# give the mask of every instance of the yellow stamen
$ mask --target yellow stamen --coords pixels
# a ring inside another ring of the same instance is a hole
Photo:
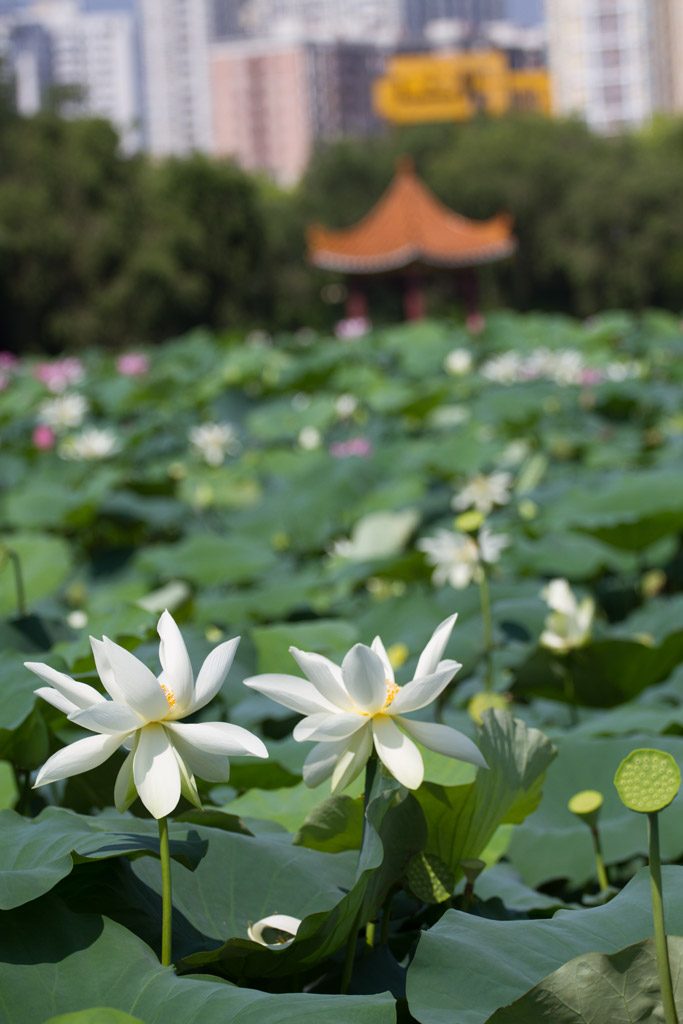
[[[386,698],[382,708],[382,712],[387,710],[394,700],[400,689],[399,685],[394,682],[389,680],[385,680],[386,688]]]
[[[176,699],[174,694],[172,690],[163,683],[160,682],[159,684],[162,691],[171,710],[175,707],[176,703]]]

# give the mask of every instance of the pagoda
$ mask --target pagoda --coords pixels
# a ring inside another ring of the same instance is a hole
[[[516,241],[511,230],[511,218],[504,213],[484,221],[471,220],[457,214],[441,203],[418,177],[410,158],[403,158],[389,187],[368,214],[356,224],[346,229],[332,230],[313,224],[307,234],[309,261],[317,267],[347,275],[347,317],[366,317],[368,312],[364,281],[368,275],[401,275],[403,286],[403,306],[406,319],[414,320],[424,317],[424,280],[426,271],[453,269],[458,273],[468,313],[476,313],[478,305],[478,280],[477,267],[507,257],[516,250]]]

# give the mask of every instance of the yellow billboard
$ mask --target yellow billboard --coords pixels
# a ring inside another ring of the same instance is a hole
[[[398,55],[390,60],[386,74],[373,83],[373,104],[378,114],[392,123],[420,123],[432,121],[466,120],[480,113],[499,115],[515,109],[533,110],[544,113],[550,113],[550,90],[548,72],[543,69],[511,69],[505,53],[493,50],[441,54]]]

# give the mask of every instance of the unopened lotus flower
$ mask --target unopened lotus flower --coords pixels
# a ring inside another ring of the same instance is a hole
[[[540,643],[544,646],[561,653],[583,646],[590,638],[595,609],[595,603],[589,595],[578,602],[566,579],[558,578],[552,580],[542,591],[542,596],[551,610],[545,621],[545,628],[540,638]]]
[[[199,806],[195,775],[210,781],[225,781],[229,773],[228,755],[268,756],[263,741],[242,727],[222,722],[185,723],[180,721],[207,705],[220,689],[232,663],[239,637],[222,643],[209,654],[194,681],[191,663],[180,630],[168,611],[164,612],[159,621],[161,675],[157,676],[133,654],[107,638],[91,640],[97,671],[110,700],[87,684],[79,682],[45,664],[27,662],[25,666],[50,685],[36,690],[36,694],[68,715],[69,720],[95,734],[75,742],[52,755],[37,774],[36,788],[90,770],[105,762],[121,745],[129,751],[115,782],[115,804],[120,813],[127,809],[138,794],[148,810],[157,820],[173,812],[182,794]]]
[[[438,626],[419,658],[414,678],[402,687],[396,683],[391,663],[381,639],[377,636],[370,647],[358,643],[347,653],[340,667],[321,655],[290,648],[291,653],[308,679],[282,674],[267,674],[245,679],[245,685],[305,716],[294,729],[294,740],[317,742],[304,763],[303,776],[308,786],[315,787],[331,776],[333,792],[343,789],[360,773],[374,750],[388,771],[403,785],[411,789],[417,789],[424,778],[424,764],[414,740],[439,753],[485,767],[486,763],[475,744],[463,734],[447,726],[410,719],[406,715],[426,707],[438,698],[461,666],[454,660],[441,660],[456,619],[454,614]]]

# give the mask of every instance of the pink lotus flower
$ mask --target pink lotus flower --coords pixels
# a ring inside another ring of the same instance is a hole
[[[122,354],[117,360],[116,365],[117,370],[121,375],[128,376],[141,376],[147,373],[150,365],[148,356],[143,353],[137,352],[130,352]]]
[[[72,357],[68,357],[52,362],[46,362],[38,364],[34,371],[35,376],[53,393],[60,393],[71,385],[79,382],[84,374],[83,365],[79,359]]]
[[[476,335],[482,333],[486,326],[486,322],[485,317],[480,313],[476,312],[474,313],[468,313],[466,320],[466,329],[472,334]]]
[[[32,435],[33,444],[38,449],[43,451],[52,449],[55,444],[55,434],[51,427],[43,424],[39,424],[35,428]]]
[[[7,351],[0,351],[0,371],[4,371],[12,369],[19,362],[18,358],[14,353]]]
[[[600,383],[602,379],[602,374],[600,370],[596,369],[587,368],[581,371],[580,380],[583,385],[592,385]]]
[[[371,323],[366,317],[361,316],[357,317],[352,317],[340,320],[335,327],[335,336],[341,340],[353,340],[361,337],[368,333],[371,328]]]
[[[336,458],[359,457],[368,457],[372,451],[372,443],[367,439],[362,437],[358,437],[342,442],[337,442],[331,445],[329,450],[331,455]]]

